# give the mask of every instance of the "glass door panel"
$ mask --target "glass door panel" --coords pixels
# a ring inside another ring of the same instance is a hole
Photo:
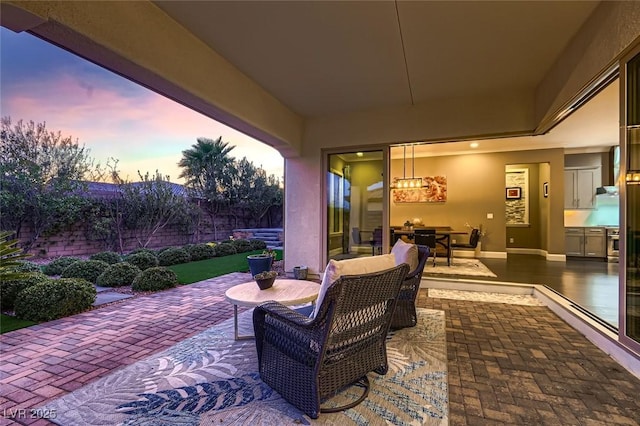
[[[625,232],[626,248],[624,257],[625,265],[624,299],[625,335],[636,342],[640,343],[640,54],[638,54],[627,63],[626,70],[626,121],[625,150],[624,154],[626,166],[625,187],[626,198],[625,215]]]
[[[378,151],[332,154],[328,155],[328,169],[326,174],[327,202],[327,258],[336,260],[378,254],[382,247],[383,197],[383,151]]]

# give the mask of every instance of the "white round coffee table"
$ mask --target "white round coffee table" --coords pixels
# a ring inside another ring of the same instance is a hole
[[[248,282],[231,287],[225,293],[225,298],[234,306],[234,336],[236,340],[252,338],[255,336],[238,336],[238,306],[253,307],[267,301],[276,301],[288,306],[298,305],[310,302],[314,303],[319,293],[320,285],[316,282],[304,280],[286,279],[276,279],[272,287],[261,291],[255,281]]]

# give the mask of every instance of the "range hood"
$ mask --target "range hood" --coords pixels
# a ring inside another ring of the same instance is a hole
[[[600,195],[607,194],[611,196],[615,196],[619,195],[619,190],[618,186],[603,186],[596,188],[596,195]]]

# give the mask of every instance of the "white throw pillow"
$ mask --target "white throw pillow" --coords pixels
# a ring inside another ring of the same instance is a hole
[[[339,278],[344,275],[358,275],[381,271],[395,267],[396,263],[394,253],[385,255],[348,259],[340,261],[330,260],[326,267],[322,283],[319,292],[315,307],[310,317],[315,318],[329,286]]]
[[[403,263],[407,263],[410,267],[410,272],[415,270],[418,265],[418,249],[415,244],[407,243],[400,239],[399,238],[392,248],[391,253],[395,255],[396,262],[397,266]]]

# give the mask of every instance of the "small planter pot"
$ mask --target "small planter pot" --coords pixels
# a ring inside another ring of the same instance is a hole
[[[308,273],[308,268],[305,266],[297,266],[293,268],[293,270],[294,278],[298,280],[306,280]]]
[[[258,273],[267,271],[271,270],[273,260],[272,256],[257,254],[259,255],[251,255],[247,256],[248,265],[252,276],[257,275]]]
[[[276,277],[272,277],[272,278],[261,279],[257,279],[255,280],[261,290],[265,290],[272,287],[274,283]]]

